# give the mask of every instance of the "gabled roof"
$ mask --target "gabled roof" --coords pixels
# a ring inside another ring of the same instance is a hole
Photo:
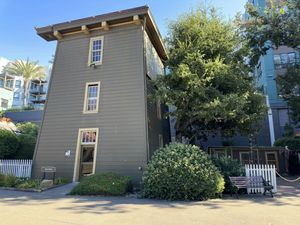
[[[89,31],[103,29],[109,29],[109,27],[113,27],[131,23],[137,23],[141,22],[146,21],[146,30],[149,37],[159,55],[163,60],[167,60],[167,53],[157,26],[154,21],[152,15],[148,6],[143,6],[109,13],[70,21],[47,26],[43,27],[36,27],[37,34],[43,38],[48,41],[58,40],[62,38],[67,35],[84,32],[85,33],[89,33]]]

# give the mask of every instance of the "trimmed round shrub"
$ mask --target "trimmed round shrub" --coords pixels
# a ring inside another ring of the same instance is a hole
[[[243,166],[236,160],[231,159],[227,157],[220,157],[222,158],[214,159],[213,160],[213,161],[216,166],[221,172],[224,177],[225,183],[225,188],[223,192],[224,193],[232,193],[234,190],[234,188],[231,183],[229,177],[232,176],[244,176],[245,174],[245,170]]]
[[[18,149],[19,144],[18,141],[16,134],[10,131],[2,129],[0,129],[0,159],[3,159],[10,158],[14,156]]]
[[[88,177],[83,178],[83,180],[76,186],[71,190],[70,194],[73,195],[110,195],[115,196],[124,195],[131,190],[131,178],[127,176],[124,176],[113,173],[101,173],[99,174],[95,174]]]
[[[224,188],[224,180],[220,172],[214,165],[206,153],[198,148],[197,146],[181,144],[182,143],[173,143],[156,151],[146,168],[142,178],[143,188],[142,193],[144,197],[157,199],[178,200],[204,200],[209,198],[213,198],[220,195]]]

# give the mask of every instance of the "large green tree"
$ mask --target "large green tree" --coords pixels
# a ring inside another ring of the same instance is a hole
[[[8,64],[3,70],[9,74],[17,76],[23,76],[24,80],[24,92],[22,96],[23,102],[23,107],[27,106],[27,104],[26,100],[28,96],[28,95],[30,80],[35,79],[41,79],[45,78],[46,75],[44,71],[42,66],[38,65],[38,62],[31,61],[30,62],[28,58],[26,61],[19,60],[15,60],[15,61]]]
[[[284,1],[268,0],[267,5],[264,9],[260,9],[249,3],[246,6],[246,13],[249,17],[245,20],[238,19],[237,21],[240,25],[241,32],[247,39],[251,48],[251,62],[254,66],[258,61],[260,56],[265,54],[271,48],[277,48],[283,45],[291,47],[299,51],[300,49],[300,0],[288,0]]]
[[[241,32],[248,41],[251,51],[250,58],[253,65],[257,64],[260,57],[265,54],[271,48],[275,49],[283,45],[294,48],[295,50],[300,51],[300,0],[294,0],[278,1],[270,0],[267,7],[263,10],[255,7],[251,4],[247,4],[246,11],[249,16],[248,21],[239,21]],[[295,122],[300,122],[300,75],[299,58],[296,58],[295,63],[288,68],[285,74],[277,77],[279,92],[287,103],[291,109],[291,113],[292,117]]]
[[[254,82],[250,72],[251,68],[246,62],[246,57],[249,53],[249,49],[247,45],[232,22],[223,20],[218,14],[215,9],[200,9],[196,10],[181,16],[178,20],[170,24],[168,37],[166,41],[169,52],[169,58],[167,63],[169,72],[168,76],[161,76],[156,80],[157,94],[161,101],[176,108],[171,114],[176,117],[176,128],[179,139],[182,135],[189,138],[206,138],[209,134],[214,134],[220,131],[225,136],[230,136],[239,133],[244,134],[248,134],[252,133],[258,129],[260,122],[264,117],[266,112],[265,99],[263,95],[256,90]]]
[[[283,75],[281,75],[276,78],[278,85],[278,90],[282,97],[288,104],[291,109],[290,114],[294,122],[300,122],[300,66],[299,64],[292,67],[288,68],[286,73]]]

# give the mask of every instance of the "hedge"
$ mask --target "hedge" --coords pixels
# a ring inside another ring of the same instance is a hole
[[[113,173],[98,173],[100,174],[95,174],[88,177],[83,178],[81,182],[71,190],[70,194],[73,195],[111,195],[113,196],[124,195],[128,192],[131,191],[131,178]]]

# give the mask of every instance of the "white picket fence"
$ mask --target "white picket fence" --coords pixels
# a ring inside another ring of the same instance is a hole
[[[276,172],[276,170],[275,165],[259,164],[246,164],[245,166],[246,176],[262,176],[266,181],[270,181],[273,187],[272,192],[277,192]],[[248,188],[248,193],[261,193],[263,192],[263,188]]]
[[[10,174],[16,176],[16,177],[29,178],[31,177],[32,164],[32,160],[0,160],[0,173],[3,174]]]

